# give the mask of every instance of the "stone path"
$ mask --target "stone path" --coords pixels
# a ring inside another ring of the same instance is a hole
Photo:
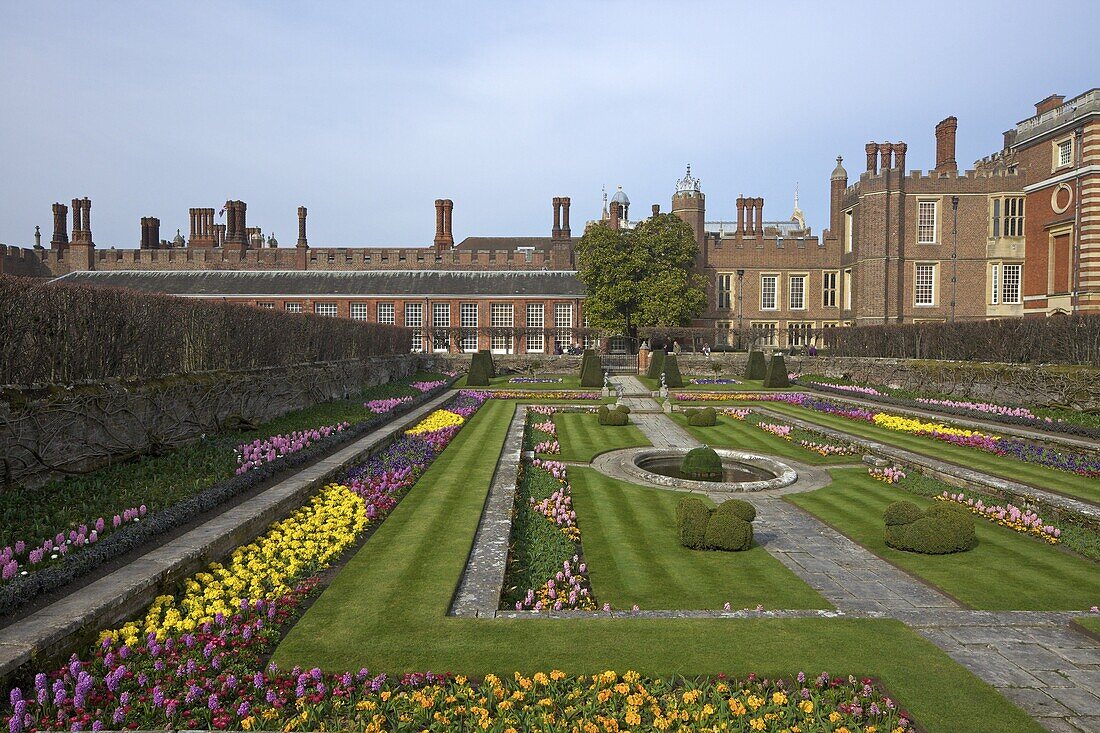
[[[134,561],[52,604],[0,630],[0,681],[14,675],[22,665],[67,654],[77,648],[96,632],[132,617],[150,604],[166,585],[180,580],[228,554],[237,547],[250,541],[298,507],[312,494],[405,426],[415,422],[453,396],[453,391],[448,391],[346,446],[283,479],[272,487],[147,553]]]

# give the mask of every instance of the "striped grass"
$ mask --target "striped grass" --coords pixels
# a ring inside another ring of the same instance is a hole
[[[630,424],[623,426],[603,426],[598,423],[597,415],[590,413],[559,413],[552,416],[558,431],[558,440],[561,447],[561,453],[553,458],[564,461],[588,463],[601,453],[624,448],[650,445],[649,441],[637,426]]]

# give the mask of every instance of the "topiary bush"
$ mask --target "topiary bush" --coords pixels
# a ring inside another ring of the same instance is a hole
[[[491,352],[487,350],[480,350],[473,355],[469,372],[466,381],[467,386],[489,386],[492,377],[495,371],[493,362]]]
[[[693,496],[685,496],[677,506],[677,530],[681,545],[688,548],[697,549],[704,547],[705,537],[712,510],[700,498]]]
[[[599,388],[603,387],[604,381],[603,374],[599,357],[594,351],[588,350],[582,359],[582,369],[580,381],[582,387],[595,388]]]
[[[894,549],[925,554],[947,554],[968,551],[976,546],[977,540],[973,515],[963,506],[946,503],[936,503],[922,511],[915,505],[909,502],[895,502],[884,510],[885,543]]]
[[[702,427],[712,427],[716,425],[717,419],[717,413],[715,409],[711,407],[701,409],[687,410],[687,421],[689,426]]]
[[[672,354],[666,357],[664,361],[665,385],[670,388],[679,388],[684,386],[683,379],[678,366],[678,361],[676,355]]]
[[[746,522],[753,522],[756,517],[756,509],[752,504],[744,500],[738,499],[730,499],[717,506],[716,514],[731,514]]]
[[[751,523],[742,519],[733,512],[720,512],[716,510],[711,515],[708,521],[704,537],[704,544],[705,548],[729,551],[741,551],[749,549],[753,540],[753,531]]]
[[[763,352],[755,350],[750,350],[746,367],[745,376],[745,380],[761,380],[765,378],[767,369]]]
[[[707,446],[701,446],[690,451],[686,454],[681,465],[681,473],[688,478],[695,480],[710,481],[721,481],[723,473],[721,459],[713,449]]]
[[[650,379],[659,379],[665,365],[666,353],[662,348],[651,352],[650,359],[646,373],[646,377]]]
[[[616,405],[614,409],[625,413],[630,415],[631,409],[625,404],[620,404],[622,403]]]
[[[600,425],[613,426],[626,426],[629,422],[629,417],[627,412],[616,409],[608,409],[605,404],[598,409],[598,421]]]
[[[775,352],[768,363],[766,372],[764,376],[763,386],[770,388],[785,388],[790,386],[788,373],[783,356]]]

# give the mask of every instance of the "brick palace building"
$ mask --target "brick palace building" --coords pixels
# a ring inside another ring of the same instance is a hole
[[[739,196],[729,220],[709,220],[699,180],[688,170],[672,194],[671,211],[693,227],[700,249],[697,266],[708,282],[708,305],[695,324],[720,342],[737,330],[756,329],[761,344],[784,346],[806,344],[819,329],[854,324],[911,323],[1100,312],[1100,88],[1067,100],[1055,94],[1036,104],[1035,113],[1004,133],[1003,148],[960,173],[955,158],[956,119],[950,116],[935,126],[936,161],[930,172],[907,169],[905,142],[865,144],[865,168],[852,183],[839,155],[830,178],[830,224],[820,236],[813,234],[797,205],[788,220],[764,220],[764,198]],[[452,227],[453,201],[435,201],[436,233],[432,244],[420,247],[313,248],[307,242],[305,206],[298,209],[299,229],[296,246],[284,247],[247,224],[245,202],[227,201],[224,224],[216,222],[214,208],[190,208],[189,236],[162,240],[158,218],[143,217],[138,249],[101,248],[92,243],[89,199],[72,200],[72,233],[68,229],[70,207],[53,204],[53,233],[48,247],[0,247],[0,273],[242,302],[259,307],[405,325],[416,329],[415,347],[443,350],[549,353],[555,346],[592,345],[596,337],[585,330],[583,286],[577,281],[569,197],[555,197],[549,237],[468,237],[456,244]],[[605,203],[598,225],[633,228],[629,199],[621,188]]]

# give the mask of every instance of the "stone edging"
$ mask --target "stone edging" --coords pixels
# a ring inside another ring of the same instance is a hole
[[[772,479],[747,482],[717,482],[682,479],[657,474],[646,470],[636,464],[639,459],[650,457],[669,457],[682,456],[686,451],[670,449],[642,447],[615,451],[613,460],[617,459],[622,470],[633,477],[648,484],[666,488],[674,488],[702,492],[753,492],[786,487],[794,483],[798,477],[796,473],[790,466],[768,457],[749,452],[720,448],[713,449],[722,458],[728,458],[765,469],[778,475]]]

